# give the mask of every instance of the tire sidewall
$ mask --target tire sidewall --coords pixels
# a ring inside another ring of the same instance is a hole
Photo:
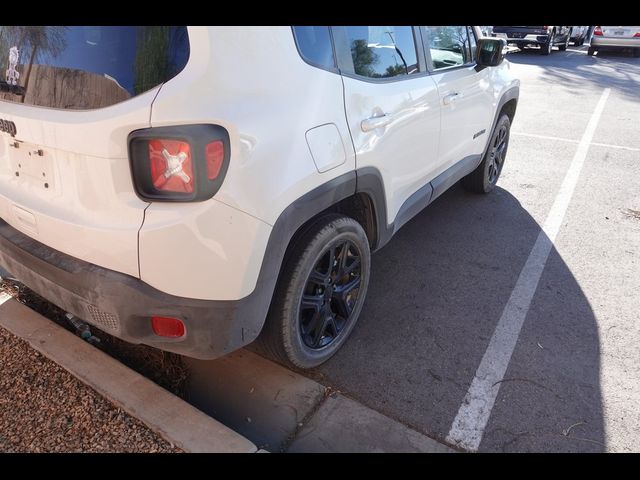
[[[311,247],[304,250],[302,259],[298,259],[301,263],[297,265],[289,282],[282,321],[282,338],[285,349],[292,363],[301,368],[312,368],[328,360],[346,341],[356,324],[365,300],[370,276],[370,252],[367,238],[365,233],[357,222],[338,218],[320,231],[311,241]],[[330,345],[318,350],[311,349],[304,344],[300,330],[300,315],[301,299],[311,270],[318,262],[329,246],[340,243],[348,239],[358,246],[361,256],[361,284],[356,303],[351,318],[338,337]]]
[[[552,52],[555,39],[555,32],[553,32],[549,39],[548,43],[545,44],[543,53],[546,55],[550,55]]]

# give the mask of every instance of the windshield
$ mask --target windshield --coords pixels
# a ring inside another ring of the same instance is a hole
[[[189,44],[186,26],[0,26],[0,100],[4,100],[38,106],[66,109],[89,109],[105,107],[124,101],[151,89],[177,75],[186,65],[189,55]]]

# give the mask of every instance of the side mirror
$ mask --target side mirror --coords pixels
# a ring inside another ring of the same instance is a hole
[[[492,67],[500,65],[504,59],[504,55],[503,50],[506,45],[506,40],[499,38],[480,38],[478,41],[477,48],[476,61],[477,65],[476,70],[479,71],[487,67]]]

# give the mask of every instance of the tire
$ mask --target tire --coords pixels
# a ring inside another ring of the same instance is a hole
[[[633,57],[640,57],[640,48],[634,48],[633,51]]]
[[[564,43],[558,47],[560,51],[566,51],[569,45],[570,41],[570,33],[569,33]]]
[[[591,46],[588,49],[587,54],[590,56],[594,56],[594,55],[597,51],[595,47]]]
[[[483,159],[479,166],[472,172],[462,179],[462,186],[469,191],[476,193],[489,193],[494,189],[501,173],[505,161],[509,143],[510,121],[508,116],[503,113],[498,120],[491,136],[487,150]],[[500,148],[499,156],[495,156]]]
[[[306,229],[289,250],[278,283],[265,325],[258,339],[258,348],[278,362],[303,369],[316,367],[331,358],[345,342],[356,324],[366,296],[370,272],[370,251],[368,239],[361,225],[352,218],[336,214],[327,214],[318,219]],[[331,251],[336,263],[331,264]],[[302,304],[303,296],[307,298],[306,305]],[[339,270],[343,272],[350,271],[340,276]]]
[[[541,44],[541,54],[544,55],[550,55],[552,51],[553,47],[554,37],[555,39],[555,34],[552,34],[549,40],[546,44]]]

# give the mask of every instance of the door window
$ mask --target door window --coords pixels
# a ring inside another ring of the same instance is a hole
[[[297,45],[301,55],[308,63],[326,69],[335,69],[335,63],[332,44],[328,26],[294,26],[293,30]]]
[[[460,66],[473,62],[473,57],[472,50],[469,39],[468,31],[466,26],[426,26],[425,29],[432,67],[435,70]]]
[[[413,27],[409,26],[349,26],[336,28],[343,28],[351,52],[352,66],[347,67],[346,73],[351,73],[363,77],[374,79],[385,79],[397,77],[405,77],[419,73],[416,44]]]

